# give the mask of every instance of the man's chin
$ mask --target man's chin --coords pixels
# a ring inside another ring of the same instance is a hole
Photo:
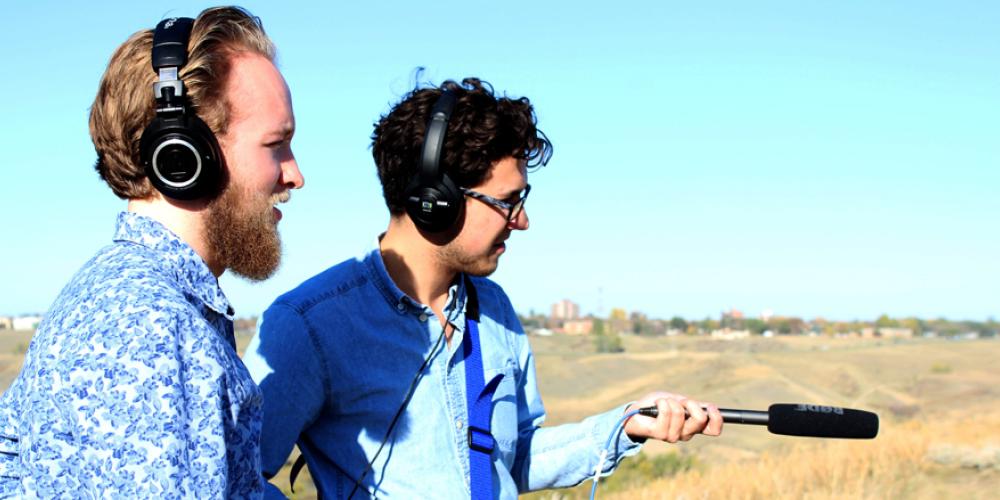
[[[273,276],[280,267],[282,250],[282,245],[277,229],[273,222],[257,229],[257,237],[244,237],[244,246],[231,254],[230,270],[235,274],[252,282],[258,282],[266,280]]]
[[[224,193],[210,213],[207,228],[209,245],[223,266],[234,274],[250,281],[256,282],[268,279],[277,271],[280,262],[281,244],[277,228],[277,221],[272,204],[268,203],[265,207],[249,207],[235,198],[235,193]]]
[[[241,278],[254,283],[265,281],[273,276],[279,268],[279,265],[275,265],[272,269],[240,269],[236,267],[231,267],[229,270],[235,275]]]
[[[486,261],[469,267],[463,270],[468,275],[479,277],[487,277],[493,274],[497,270],[499,262],[498,261],[498,257],[492,257]]]

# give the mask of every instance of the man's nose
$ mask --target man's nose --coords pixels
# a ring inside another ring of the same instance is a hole
[[[527,230],[529,227],[529,218],[525,208],[522,209],[514,220],[508,223],[508,228],[516,230]]]
[[[304,177],[298,167],[297,162],[293,154],[289,154],[289,159],[282,163],[282,184],[289,187],[291,189],[301,189],[304,185]]]

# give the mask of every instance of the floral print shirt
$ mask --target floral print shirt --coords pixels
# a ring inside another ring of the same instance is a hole
[[[0,399],[0,495],[51,498],[244,498],[262,495],[259,453],[261,394],[236,353],[232,322],[234,312],[207,265],[192,248],[158,222],[127,211],[119,215],[114,241],[83,266],[59,295],[34,336],[19,375]]]

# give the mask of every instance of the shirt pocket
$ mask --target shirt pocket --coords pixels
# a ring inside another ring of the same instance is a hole
[[[514,461],[518,437],[518,415],[519,401],[517,390],[520,373],[514,365],[496,369],[484,370],[484,378],[487,382],[497,375],[504,375],[492,398],[493,405],[491,423],[491,432],[496,444],[496,450],[506,466],[510,468]]]

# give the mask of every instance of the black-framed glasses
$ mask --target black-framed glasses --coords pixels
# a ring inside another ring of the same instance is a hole
[[[518,199],[513,203],[497,199],[488,195],[477,192],[460,186],[459,190],[466,195],[498,208],[506,212],[507,217],[506,219],[508,223],[514,223],[520,215],[531,188],[530,184],[527,184],[523,191],[518,195]]]

